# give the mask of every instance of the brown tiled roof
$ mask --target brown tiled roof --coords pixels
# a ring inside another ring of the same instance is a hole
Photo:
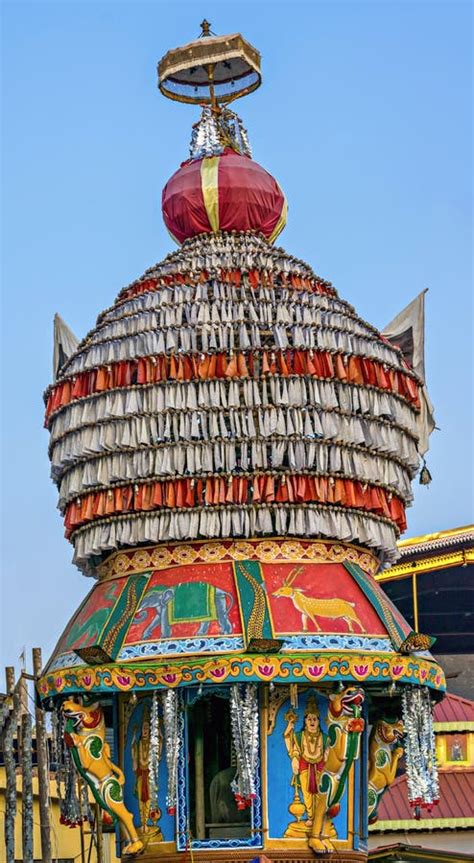
[[[468,819],[474,823],[474,768],[456,768],[439,772],[440,798],[438,805],[434,806],[431,813],[422,810],[420,819],[417,823],[417,829],[440,829],[445,826],[449,827],[455,825],[449,823],[443,824],[439,822],[445,820],[449,822],[460,819]],[[408,802],[406,774],[398,777],[384,795],[380,804],[378,821],[373,826],[373,830],[406,829],[412,826],[405,823],[414,821],[414,813]],[[393,822],[398,822],[397,826],[393,826]],[[469,823],[460,826],[471,826]]]
[[[474,702],[465,698],[452,694],[447,694],[442,701],[436,704],[434,711],[434,723],[460,722],[465,721],[474,722]]]

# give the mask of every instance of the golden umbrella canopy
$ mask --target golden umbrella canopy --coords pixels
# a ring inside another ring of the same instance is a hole
[[[201,24],[202,31],[200,37],[192,42],[167,52],[158,64],[158,85],[163,95],[177,101],[200,105],[211,105],[215,107],[219,104],[229,103],[257,89],[261,84],[260,53],[239,34],[219,36],[212,34],[209,23],[205,19]]]

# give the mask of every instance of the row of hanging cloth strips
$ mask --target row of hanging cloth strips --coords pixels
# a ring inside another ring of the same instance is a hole
[[[209,477],[205,479],[184,478],[130,485],[86,494],[67,506],[64,520],[67,537],[80,525],[94,519],[122,513],[154,510],[158,508],[177,509],[191,507],[226,505],[249,505],[263,503],[330,503],[366,511],[382,516],[394,522],[401,532],[406,529],[405,507],[398,497],[379,487],[357,481],[332,477],[255,475],[250,477]]]
[[[312,376],[323,379],[336,379],[342,382],[376,388],[400,396],[415,407],[419,408],[419,389],[416,380],[408,374],[388,367],[378,361],[352,355],[334,354],[324,351],[307,351],[287,350],[281,351],[254,353],[235,353],[229,356],[225,353],[202,355],[161,355],[120,362],[77,374],[51,387],[47,392],[46,427],[52,414],[72,401],[111,389],[167,381],[175,381],[242,378],[275,375],[285,376]]]

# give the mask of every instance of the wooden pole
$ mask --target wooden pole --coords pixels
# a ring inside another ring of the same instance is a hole
[[[202,703],[196,705],[196,718],[194,742],[195,790],[195,798],[196,838],[199,840],[205,839],[205,800],[204,777],[204,749],[203,726]]]
[[[413,607],[414,627],[415,632],[419,631],[418,601],[417,582],[417,574],[414,572],[412,575]]]
[[[9,717],[5,723],[3,735],[3,746],[6,781],[4,830],[6,859],[6,863],[15,863],[15,821],[17,809],[16,767],[14,753],[14,740],[17,733],[18,719],[20,707],[20,698],[15,683],[14,667],[7,667],[5,671],[7,695],[11,698],[11,709]]]
[[[83,803],[84,799],[83,784],[82,779],[78,774],[77,780],[78,790],[78,795],[80,803],[81,818],[80,829],[81,860],[81,863],[86,863],[85,858],[84,824],[83,818],[85,815]],[[87,785],[86,787],[86,796],[87,794]]]
[[[32,772],[32,718],[28,711],[22,713],[21,720],[21,763],[22,785],[22,835],[23,863],[33,863],[33,795]]]
[[[49,796],[49,765],[47,737],[44,712],[38,699],[36,699],[35,719],[36,727],[37,761],[39,804],[40,819],[41,855],[42,863],[52,863],[51,832]],[[41,648],[33,648],[32,653],[34,676],[36,680],[40,679],[42,668]]]
[[[96,828],[97,850],[97,863],[104,863],[103,837],[102,828],[102,810],[99,804],[96,802]]]

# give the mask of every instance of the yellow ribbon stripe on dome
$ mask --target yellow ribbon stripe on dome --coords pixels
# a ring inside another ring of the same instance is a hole
[[[201,182],[204,204],[211,228],[215,232],[219,231],[219,210],[218,187],[218,168],[220,159],[219,155],[214,157],[204,157],[201,163]]]
[[[282,191],[283,199],[283,203],[281,213],[279,218],[272,233],[269,238],[269,243],[274,243],[278,236],[286,225],[287,218],[288,206],[286,198]]]

